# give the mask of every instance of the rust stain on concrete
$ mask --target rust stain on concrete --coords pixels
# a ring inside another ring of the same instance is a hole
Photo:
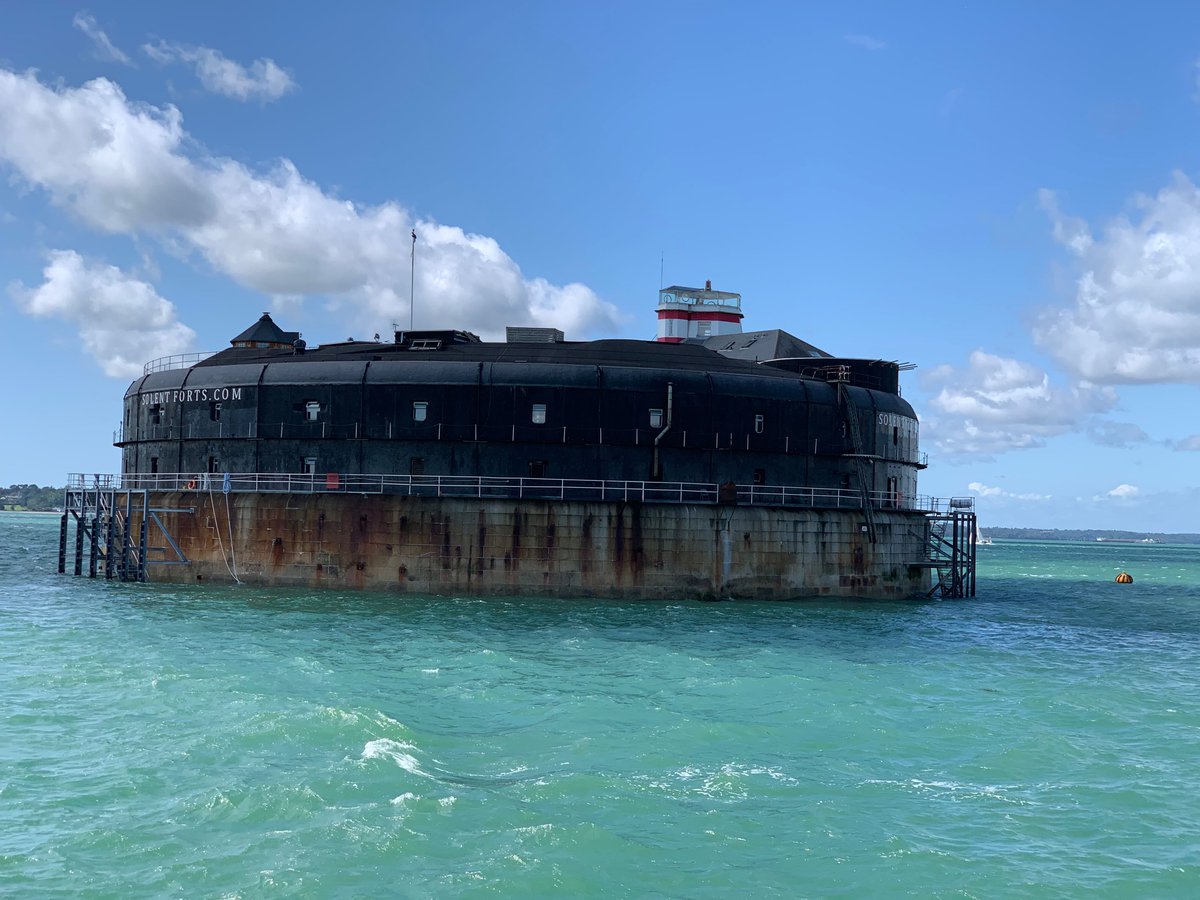
[[[867,544],[853,512],[675,505],[341,495],[233,494],[228,521],[224,509],[209,510],[202,494],[153,494],[154,506],[195,508],[196,515],[174,514],[164,519],[191,564],[150,568],[150,579],[224,584],[231,580],[220,551],[217,528],[227,547],[232,536],[240,578],[247,583],[381,589],[446,594],[682,599],[722,597],[776,599],[822,595],[904,597],[922,594],[929,586],[928,570],[911,566],[923,556],[923,515],[899,512],[881,513],[879,528],[892,527],[913,539]]]

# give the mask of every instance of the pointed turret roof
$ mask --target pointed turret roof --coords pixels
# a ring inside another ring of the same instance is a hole
[[[268,312],[264,312],[260,319],[247,329],[230,341],[233,346],[254,346],[262,344],[279,345],[289,347],[300,337],[299,332],[286,332],[273,322]]]

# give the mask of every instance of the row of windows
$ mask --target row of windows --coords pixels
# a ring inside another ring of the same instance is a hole
[[[302,403],[305,420],[311,422],[319,421],[322,406],[319,401],[312,400]],[[412,405],[413,422],[427,422],[429,402],[425,401],[415,401]],[[533,403],[531,410],[531,423],[536,424],[547,424],[547,404]],[[648,409],[650,428],[657,429],[663,427],[664,422],[663,409]],[[163,408],[160,404],[149,407],[150,424],[155,425],[161,424]],[[221,420],[222,402],[210,402],[210,420],[216,422]],[[754,433],[763,433],[765,425],[765,416],[757,413],[754,417]],[[892,426],[892,442],[894,446],[899,444],[899,427]],[[846,424],[842,422],[842,435],[846,437]]]
[[[160,404],[148,407],[149,420],[149,424],[156,425],[162,424],[162,416],[165,408]],[[210,421],[217,422],[221,420],[222,402],[209,402],[209,407]],[[128,414],[125,419],[128,425]]]
[[[412,415],[413,421],[418,423],[427,421],[429,404],[427,401],[414,401],[412,405]],[[547,405],[543,403],[534,403],[531,407],[531,423],[536,424],[545,424],[547,420]],[[306,421],[318,421],[321,407],[318,401],[306,401],[304,405]],[[649,428],[661,428],[663,424],[663,409],[649,409]],[[756,418],[756,431],[761,433],[763,425],[763,416],[759,415]]]
[[[209,456],[207,460],[207,466],[206,471],[209,473],[217,473],[221,472],[220,461],[218,457],[213,456]],[[156,474],[160,472],[160,466],[159,457],[153,455],[150,459],[150,474]]]

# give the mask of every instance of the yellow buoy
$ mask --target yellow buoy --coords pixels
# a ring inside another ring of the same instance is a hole
[[[1116,583],[1127,584],[1133,582],[1133,578],[1128,572],[1122,571],[1116,576],[1115,581]]]

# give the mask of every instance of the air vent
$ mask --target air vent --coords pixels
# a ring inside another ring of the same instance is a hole
[[[506,342],[511,343],[555,343],[564,342],[565,338],[564,334],[560,329],[528,326],[507,326],[506,331]]]

